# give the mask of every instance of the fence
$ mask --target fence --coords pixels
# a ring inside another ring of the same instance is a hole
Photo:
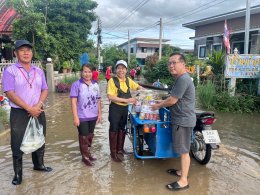
[[[16,63],[18,61],[12,60],[2,60],[4,61],[0,62],[0,74],[2,74],[3,70],[7,67],[11,65]],[[33,64],[39,67],[42,67],[42,62],[40,61],[32,61],[32,65]]]

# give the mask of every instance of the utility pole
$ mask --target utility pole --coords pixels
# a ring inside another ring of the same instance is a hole
[[[47,19],[47,10],[48,8],[46,4],[45,9],[45,22],[44,25],[45,23],[44,27],[46,31]]]
[[[245,25],[245,35],[244,50],[244,54],[248,54],[249,48],[249,37],[250,21],[250,0],[247,0],[246,8],[246,12]]]
[[[128,67],[130,64],[130,33],[128,29]]]
[[[100,70],[100,65],[101,61],[100,56],[100,44],[102,44],[101,35],[101,30],[102,32],[100,19],[98,19],[97,24],[97,33],[96,31],[97,39],[97,49],[98,63],[98,70]]]
[[[162,18],[160,18],[160,29],[159,42],[159,60],[161,60],[162,52]]]

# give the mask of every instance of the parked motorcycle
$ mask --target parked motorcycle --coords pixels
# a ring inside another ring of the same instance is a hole
[[[203,165],[207,164],[210,160],[212,151],[212,149],[218,149],[219,147],[220,139],[217,130],[212,130],[212,124],[216,122],[215,114],[212,112],[203,112],[201,113],[196,113],[196,119],[197,117],[196,125],[193,130],[191,145],[190,152],[193,158],[195,158],[199,163]]]

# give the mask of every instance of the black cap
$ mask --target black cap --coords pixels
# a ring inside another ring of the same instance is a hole
[[[31,48],[33,47],[31,43],[29,41],[25,40],[16,40],[15,45],[15,50],[19,49],[21,46],[27,46]]]

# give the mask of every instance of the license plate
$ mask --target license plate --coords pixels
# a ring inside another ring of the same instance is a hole
[[[214,144],[221,143],[219,135],[217,130],[203,130],[202,133],[206,144],[211,144],[216,143]]]

